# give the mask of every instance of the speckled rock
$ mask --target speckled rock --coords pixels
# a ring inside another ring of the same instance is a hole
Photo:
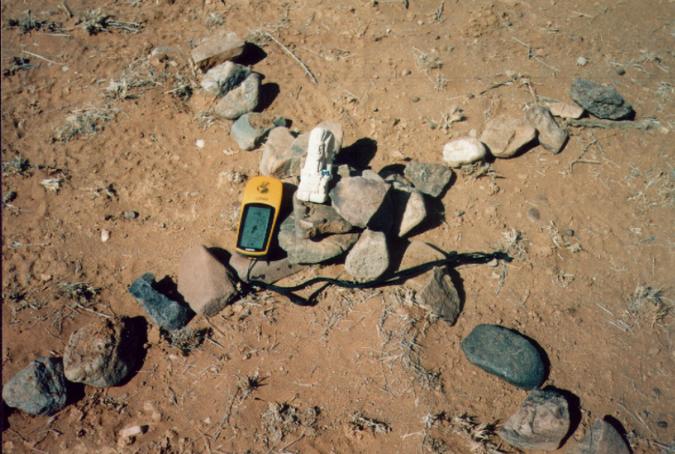
[[[261,79],[260,75],[256,73],[251,73],[244,81],[221,97],[214,107],[214,113],[219,116],[226,119],[234,120],[244,114],[252,111],[257,107],[259,100],[259,94]]]
[[[249,76],[251,72],[248,67],[228,61],[208,70],[201,81],[201,87],[207,92],[215,96],[223,96],[243,82]]]
[[[159,292],[154,288],[155,278],[152,273],[145,273],[131,284],[129,291],[145,309],[152,321],[162,328],[169,330],[174,330],[179,329],[185,326],[193,316],[194,312],[187,306],[171,299]]]
[[[631,454],[631,450],[622,436],[612,425],[605,421],[600,419],[596,419],[591,427],[580,442],[572,445],[566,452],[568,454]]]
[[[384,233],[366,229],[361,235],[355,245],[349,252],[345,261],[345,270],[358,281],[364,282],[376,279],[382,275],[386,271],[389,266],[389,255],[386,237]]]
[[[568,136],[568,132],[564,129],[560,127],[546,107],[537,105],[531,105],[526,111],[526,118],[530,125],[537,130],[539,143],[546,149],[555,154],[560,153],[567,142]]]
[[[329,235],[317,241],[309,239],[305,239],[298,236],[295,231],[295,222],[294,218],[291,214],[280,226],[278,237],[279,245],[288,255],[288,261],[292,264],[307,264],[320,263],[329,260],[338,256],[349,250],[358,239],[359,233],[349,233]]]
[[[72,382],[81,383],[96,387],[108,387],[120,384],[129,376],[135,361],[132,354],[140,350],[141,345],[131,345],[135,339],[121,320],[98,319],[91,322],[72,333],[66,346],[63,360],[65,377]]]
[[[2,391],[2,398],[9,407],[15,408],[32,415],[51,415],[63,408],[66,404],[67,398],[66,380],[63,371],[63,366],[61,358],[47,357],[42,357],[33,361],[26,367],[15,374],[9,381],[4,384]]]
[[[260,175],[274,176],[278,178],[287,178],[300,175],[300,171],[302,160],[306,150],[295,146],[294,145],[297,139],[293,137],[288,128],[284,127],[276,127],[270,132],[266,141],[262,148],[262,154],[259,167]]]
[[[487,372],[495,375],[514,385],[524,389],[531,389],[537,387],[544,381],[547,371],[545,361],[537,347],[529,340],[520,334],[499,325],[479,324],[461,343],[461,348],[469,361]]]
[[[453,171],[444,164],[424,163],[415,161],[411,161],[405,166],[404,173],[405,178],[411,182],[419,192],[435,197],[440,196],[451,180],[453,175]]]
[[[413,302],[426,310],[433,316],[446,322],[451,325],[454,325],[461,311],[461,300],[449,274],[443,267],[434,267],[433,269],[421,275],[406,282],[406,287],[412,288],[415,292],[413,296]]]
[[[570,418],[567,399],[561,394],[551,390],[531,390],[517,412],[508,419],[498,431],[498,435],[509,444],[520,449],[533,449],[550,451],[557,450],[570,428]]]
[[[614,87],[600,84],[592,81],[581,79],[576,79],[571,86],[570,94],[572,99],[591,114],[599,118],[613,120],[617,120],[624,119],[631,116],[634,112],[632,107],[618,92]]]
[[[240,149],[248,151],[255,149],[263,143],[268,134],[275,127],[274,123],[275,119],[269,114],[252,112],[243,115],[236,120],[232,125],[230,130],[232,138],[236,141]]]

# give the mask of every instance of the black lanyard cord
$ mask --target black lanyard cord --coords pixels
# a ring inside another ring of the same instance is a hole
[[[320,292],[329,285],[334,285],[339,287],[356,289],[371,288],[377,288],[392,285],[401,284],[407,280],[439,266],[446,266],[455,267],[468,264],[483,264],[495,260],[502,260],[508,262],[512,260],[506,253],[501,251],[489,253],[476,252],[460,253],[452,251],[445,254],[445,258],[428,262],[396,272],[384,278],[363,282],[344,280],[321,276],[311,278],[299,284],[291,286],[279,286],[250,278],[251,271],[257,261],[253,260],[248,269],[247,280],[249,285],[278,293],[288,298],[295,304],[302,306],[313,306],[317,303],[316,298]],[[320,282],[326,283],[306,299],[293,293]]]

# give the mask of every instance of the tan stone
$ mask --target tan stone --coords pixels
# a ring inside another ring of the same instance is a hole
[[[228,32],[207,38],[191,51],[191,56],[194,63],[204,71],[211,67],[241,55],[246,43],[233,32]]]
[[[515,155],[536,138],[537,133],[534,127],[533,127],[523,120],[505,117],[496,117],[488,122],[479,140],[488,147],[492,155],[498,158],[509,158]]]

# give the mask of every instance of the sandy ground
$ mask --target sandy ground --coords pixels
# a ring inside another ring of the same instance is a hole
[[[71,332],[101,314],[144,315],[126,289],[133,279],[148,271],[175,279],[180,254],[197,242],[232,250],[242,177],[256,175],[261,151],[238,152],[225,120],[203,127],[209,100],[197,91],[188,102],[177,97],[181,87],[197,81],[185,58],[196,40],[223,28],[258,41],[263,51],[253,67],[265,76],[265,111],[293,119],[293,127],[305,132],[324,119],[339,119],[345,130],[345,145],[357,144],[375,171],[408,158],[439,163],[446,140],[483,128],[486,120],[504,112],[517,115],[534,94],[569,101],[569,86],[576,76],[613,84],[634,106],[638,119],[655,116],[663,127],[658,131],[570,128],[571,140],[559,156],[537,147],[514,159],[494,161],[482,174],[460,172],[442,200],[445,221],[414,236],[448,250],[491,251],[505,246],[515,259],[510,265],[458,267],[464,309],[456,325],[429,323],[419,309],[407,306],[400,288],[359,291],[329,289],[315,307],[301,308],[270,292],[249,296],[208,321],[196,319],[191,326],[211,329],[211,338],[186,356],[149,328],[147,355],[140,371],[124,386],[100,390],[90,388],[54,417],[30,417],[14,411],[3,417],[3,452],[468,452],[488,448],[471,440],[477,432],[458,422],[425,426],[425,417],[438,413],[486,424],[499,423],[513,413],[527,394],[468,364],[458,345],[477,323],[499,323],[530,336],[546,350],[552,367],[546,383],[576,394],[582,411],[574,438],[580,438],[595,418],[610,415],[622,424],[635,453],[659,452],[672,445],[675,432],[672,325],[675,176],[672,140],[675,6],[672,1],[415,1],[367,1],[323,2],[138,0],[46,2],[29,0],[2,3],[2,71],[11,69],[13,57],[28,58],[32,67],[2,78],[2,193],[17,192],[2,209],[2,379],[6,380],[37,355],[61,354]],[[138,34],[116,29],[89,36],[76,19],[96,7],[122,21],[144,24]],[[67,116],[85,111],[99,116],[97,132],[62,141]],[[61,29],[23,33],[7,24],[30,9],[34,18],[63,24]],[[63,283],[85,283],[101,290],[91,300],[72,298],[62,291]],[[309,67],[319,82],[313,85],[295,60],[255,30],[267,30]],[[149,429],[130,446],[117,446],[118,430],[137,423]],[[341,265],[310,268],[291,281],[314,275],[339,275]],[[176,49],[170,61],[149,61],[148,56],[157,45]],[[49,178],[61,181],[59,191],[48,191],[40,182]],[[132,82],[115,93],[105,92],[112,80]],[[467,118],[451,124],[445,121],[457,106]],[[359,424],[357,414],[386,425]],[[139,219],[125,220],[123,211],[138,211]],[[101,243],[101,229],[110,230],[110,240]],[[16,155],[28,160],[28,166],[15,165]],[[514,451],[493,437],[504,452]]]

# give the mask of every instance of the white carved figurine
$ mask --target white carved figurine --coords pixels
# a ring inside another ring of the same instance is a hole
[[[323,203],[327,200],[328,186],[333,175],[333,162],[337,153],[336,140],[334,134],[329,130],[320,126],[314,128],[311,132],[309,138],[307,155],[301,172],[300,181],[296,194],[298,200],[317,203]]]

